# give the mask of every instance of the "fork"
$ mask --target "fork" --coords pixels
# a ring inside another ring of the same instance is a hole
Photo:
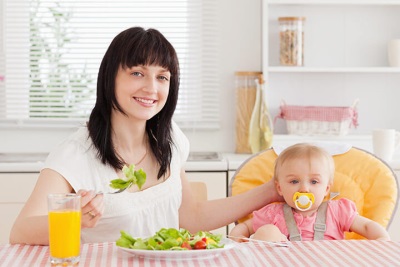
[[[273,246],[284,247],[289,247],[289,244],[285,242],[279,242],[267,241],[254,239],[243,237],[234,236],[230,235],[225,235],[229,238],[232,238],[239,239],[251,242],[260,243],[268,244]]]
[[[112,192],[106,192],[106,194],[116,194],[124,192],[126,190],[131,187],[133,183],[130,183],[127,187],[119,189],[119,190]],[[104,192],[100,191],[96,193],[97,195],[102,194],[104,194]]]

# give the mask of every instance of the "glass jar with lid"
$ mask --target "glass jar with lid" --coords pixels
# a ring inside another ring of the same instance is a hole
[[[284,66],[304,66],[304,27],[305,17],[278,17],[279,24],[280,40],[280,64]]]

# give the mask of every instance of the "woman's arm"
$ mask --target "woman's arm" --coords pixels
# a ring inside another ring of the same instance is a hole
[[[278,194],[272,181],[268,182],[249,191],[235,196],[216,200],[211,200],[203,202],[197,202],[192,195],[190,185],[183,170],[181,171],[182,186],[182,203],[179,210],[180,220],[180,226],[192,232],[195,232],[201,230],[212,230],[229,224],[245,216],[269,203],[276,201],[282,201],[282,198]]]
[[[72,189],[68,182],[60,175],[52,170],[48,169],[43,169],[40,174],[34,189],[17,218],[12,228],[10,235],[10,243],[14,244],[17,243],[31,244],[44,245],[48,245],[48,216],[47,195],[51,193],[71,193]]]
[[[47,195],[53,193],[72,193],[73,190],[69,183],[58,173],[50,169],[43,169],[40,174],[34,189],[26,203],[15,221],[11,231],[9,240],[11,244],[21,243],[25,244],[48,245],[48,214]],[[84,191],[82,190],[77,193],[81,195],[82,215],[82,228],[95,226],[97,222],[101,217],[103,210],[103,195],[98,195],[93,191]],[[91,211],[97,216],[93,218],[86,212]]]
[[[390,240],[390,237],[387,231],[381,225],[376,222],[362,216],[358,215],[357,215],[354,220],[349,230],[365,237],[366,238],[370,240]]]

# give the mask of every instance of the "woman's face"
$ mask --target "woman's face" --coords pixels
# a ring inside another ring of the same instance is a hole
[[[139,120],[149,120],[158,113],[164,106],[168,97],[171,75],[169,71],[159,66],[153,65],[140,65],[124,69],[120,66],[115,81],[115,92],[117,101],[125,113],[131,118]]]
[[[329,178],[329,170],[327,164],[323,159],[319,159],[314,157],[315,158],[299,158],[287,160],[281,165],[279,174],[276,183],[276,187],[279,194],[284,197],[286,203],[291,207],[296,208],[295,204],[293,200],[293,196],[296,192],[307,193],[314,193],[315,201],[311,208],[306,213],[312,213],[317,209],[329,191],[330,187]]]

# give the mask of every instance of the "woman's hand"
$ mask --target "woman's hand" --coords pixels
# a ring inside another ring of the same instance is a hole
[[[84,190],[80,190],[76,193],[81,196],[82,217],[81,222],[82,228],[92,228],[96,226],[98,221],[102,217],[104,210],[103,194],[98,194],[92,190],[88,191]]]
[[[274,202],[284,202],[284,198],[278,192],[276,188],[274,179],[269,180],[269,181],[262,185],[265,189],[263,190],[269,194],[270,198],[267,204]]]

